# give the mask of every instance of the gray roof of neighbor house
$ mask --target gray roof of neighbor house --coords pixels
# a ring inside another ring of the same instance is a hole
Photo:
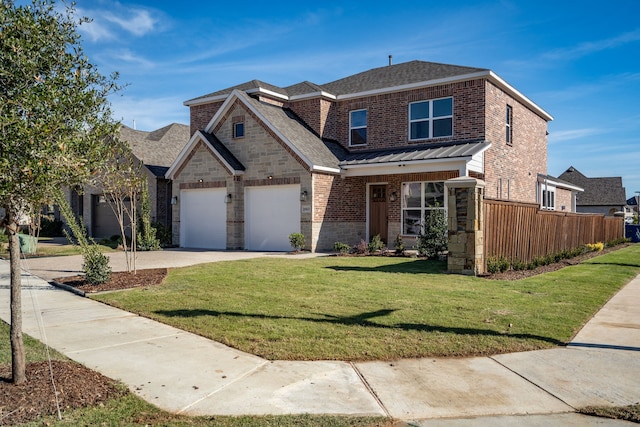
[[[571,166],[559,176],[559,179],[572,183],[583,188],[584,192],[577,195],[576,202],[577,206],[610,206],[621,207],[625,205],[626,201],[625,190],[623,186],[621,177],[602,177],[590,178],[585,176],[575,168]]]
[[[376,68],[324,84],[317,84],[306,81],[285,87],[280,87],[263,82],[259,80],[254,80],[188,100],[184,103],[189,103],[200,99],[229,94],[235,89],[246,91],[265,89],[285,97],[296,96],[315,93],[322,91],[336,96],[405,85],[465,75],[478,72],[490,72],[487,69],[436,63],[415,60],[408,62]]]
[[[151,132],[136,130],[124,125],[121,126],[120,135],[121,139],[128,142],[135,156],[157,177],[163,177],[166,172],[177,157],[182,149],[190,139],[190,129],[188,125],[174,123]]]

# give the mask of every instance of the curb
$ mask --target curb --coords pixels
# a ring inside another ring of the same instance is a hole
[[[54,286],[62,289],[75,294],[82,297],[86,297],[86,293],[83,291],[71,286],[61,283],[54,281],[50,281],[49,283]]]

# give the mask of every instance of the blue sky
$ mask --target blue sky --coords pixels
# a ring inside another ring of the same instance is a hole
[[[427,2],[404,1],[384,2],[317,1],[311,2],[244,2],[76,0],[78,12],[94,21],[81,27],[85,52],[104,75],[117,70],[127,87],[111,99],[116,119],[142,130],[153,130],[173,122],[188,123],[188,110],[183,101],[253,79],[285,87],[306,80],[321,84],[387,64],[390,53],[395,63],[423,60],[491,69],[556,118],[550,123],[548,173],[556,177],[572,165],[589,177],[622,176],[628,197],[640,190],[640,0],[588,1],[518,1],[514,0]]]

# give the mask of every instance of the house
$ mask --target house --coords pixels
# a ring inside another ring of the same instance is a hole
[[[410,244],[419,232],[425,213],[448,206],[444,181],[465,175],[486,181],[485,197],[526,202],[556,206],[556,197],[569,207],[572,190],[559,184],[553,192],[544,193],[553,180],[541,178],[547,176],[547,124],[552,116],[489,69],[415,61],[377,68],[321,85],[306,81],[283,88],[255,80],[185,101],[190,110],[190,139],[165,176],[172,181],[177,202],[173,207],[173,239],[181,247],[289,251],[288,234],[296,232],[304,233],[309,251],[331,250],[335,242],[354,244],[377,235],[391,248],[397,235]]]
[[[122,125],[120,129],[120,138],[124,141],[128,142],[136,159],[144,165],[143,171],[146,175],[151,203],[151,221],[170,229],[172,222],[171,209],[172,186],[170,181],[165,178],[165,174],[172,163],[189,140],[189,126],[182,124],[174,123],[151,132],[138,130]],[[77,215],[82,217],[90,236],[97,238],[110,237],[114,235],[120,235],[119,225],[115,216],[101,189],[93,187],[85,187],[82,192],[73,190],[67,192],[73,212]]]
[[[612,216],[617,213],[625,211],[626,200],[625,189],[622,184],[622,177],[601,177],[591,178],[587,177],[580,172],[575,167],[571,166],[559,176],[559,179],[572,183],[583,188],[584,192],[578,195],[576,202],[577,206],[577,212],[588,213],[597,213]]]

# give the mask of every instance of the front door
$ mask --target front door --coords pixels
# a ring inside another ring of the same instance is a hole
[[[388,243],[387,228],[387,185],[371,185],[369,188],[369,239],[379,234],[381,239],[386,245]]]

